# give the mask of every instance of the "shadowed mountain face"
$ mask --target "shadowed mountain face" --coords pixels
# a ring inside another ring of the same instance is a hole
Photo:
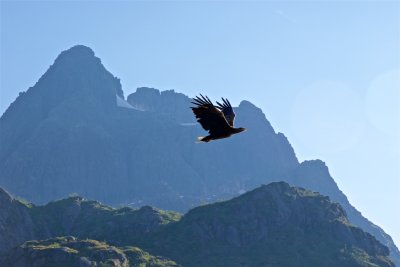
[[[13,226],[0,221],[0,230],[18,236],[25,230],[34,229],[27,238],[46,239],[41,241],[29,241],[0,255],[0,265],[11,266],[50,266],[55,263],[59,266],[94,266],[87,263],[109,264],[105,266],[165,266],[264,266],[296,267],[298,266],[355,267],[369,266],[392,267],[395,265],[388,259],[389,250],[369,234],[350,224],[343,209],[339,204],[331,202],[328,197],[301,188],[291,187],[286,183],[279,182],[265,185],[231,200],[207,205],[192,209],[182,217],[177,213],[158,210],[147,206],[135,211],[127,207],[116,209],[103,205],[98,202],[85,200],[80,197],[72,197],[50,203],[44,206],[35,206],[31,204],[24,204],[12,198],[5,192],[0,192],[1,199],[9,199],[0,204],[10,210],[16,209],[17,204],[20,212]],[[0,234],[0,243],[9,244],[10,237]],[[21,233],[12,230],[16,227],[22,229]],[[31,222],[27,228],[25,221]],[[56,236],[61,237],[47,239]],[[24,242],[23,238],[18,242]]]
[[[379,256],[388,252],[387,248],[381,245],[375,238],[356,227],[350,225],[346,217],[345,211],[338,204],[330,202],[329,198],[301,188],[290,187],[287,183],[279,182],[263,186],[231,200],[199,207],[189,211],[179,222],[168,225],[155,234],[157,241],[152,243],[148,248],[155,253],[162,252],[186,266],[286,266],[290,267],[301,266],[352,266],[392,266],[392,263]],[[368,257],[367,255],[377,255],[377,260],[371,258],[364,262]]]
[[[119,80],[107,71],[90,48],[82,46],[76,46],[61,53],[54,63],[35,85],[19,96],[10,106],[0,119],[0,185],[13,193],[36,203],[44,203],[75,192],[80,195],[114,205],[127,204],[134,206],[150,205],[165,209],[184,211],[198,205],[232,197],[266,183],[282,180],[317,191],[329,196],[344,207],[352,223],[375,235],[377,239],[389,247],[393,258],[400,263],[400,254],[389,236],[362,216],[348,201],[345,195],[340,191],[323,162],[318,160],[299,163],[291,146],[283,134],[275,132],[261,110],[247,101],[242,101],[236,110],[236,124],[247,128],[247,131],[231,138],[205,144],[195,144],[196,137],[205,133],[196,123],[190,109],[190,100],[187,96],[171,91],[162,92],[149,88],[140,88],[125,100]]]
[[[5,252],[25,241],[37,239],[47,239],[52,237],[73,235],[82,238],[91,238],[99,240],[106,240],[121,245],[127,245],[133,240],[137,243],[151,233],[159,230],[161,226],[179,220],[182,216],[176,212],[159,210],[148,206],[144,206],[139,209],[134,209],[127,207],[116,209],[104,205],[97,201],[89,201],[77,196],[48,203],[47,205],[39,206],[17,200],[13,198],[6,192],[0,188],[0,207],[2,207],[0,221],[0,253]]]

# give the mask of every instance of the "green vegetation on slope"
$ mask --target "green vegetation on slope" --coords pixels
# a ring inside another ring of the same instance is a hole
[[[96,201],[88,201],[76,196],[50,203],[44,206],[38,206],[22,204],[5,206],[6,210],[18,207],[18,212],[13,214],[14,227],[21,221],[30,222],[29,228],[33,233],[32,238],[44,241],[30,241],[16,248],[7,254],[5,266],[14,266],[7,263],[25,260],[25,267],[38,260],[40,266],[51,266],[56,260],[67,266],[83,261],[94,262],[100,266],[174,266],[178,265],[198,267],[209,266],[268,266],[291,267],[313,266],[336,267],[394,267],[393,263],[388,259],[389,249],[377,241],[373,236],[350,224],[343,209],[339,204],[331,202],[328,197],[301,188],[291,187],[283,181],[260,187],[231,200],[194,208],[182,217],[178,213],[160,210],[147,206],[135,210],[128,207],[117,209],[106,206]],[[23,214],[28,217],[19,220],[18,214]],[[56,236],[77,236],[69,237],[50,238]],[[15,227],[21,230],[25,227]]]
[[[299,266],[351,267],[394,266],[387,257],[389,251],[370,235],[349,224],[344,211],[339,205],[330,201],[327,197],[299,188],[294,188],[284,183],[273,183],[267,186],[263,186],[232,200],[204,206],[196,208],[188,212],[179,222],[168,225],[152,235],[152,241],[141,246],[152,253],[165,255],[186,266],[267,266],[294,267]]]
[[[106,243],[88,239],[84,240],[80,240],[73,237],[70,236],[66,237],[60,237],[39,241],[29,241],[11,251],[8,255],[4,262],[5,266],[19,266],[64,267],[87,266],[112,267],[166,267],[179,266],[174,262],[164,258],[153,256],[146,252],[136,247],[119,248],[111,246]]]
[[[181,216],[179,213],[159,210],[148,206],[145,206],[139,209],[134,209],[127,207],[116,209],[102,204],[96,201],[89,201],[79,197],[72,197],[52,202],[44,206],[34,207],[30,209],[33,218],[36,223],[35,230],[40,237],[42,232],[50,232],[52,236],[58,236],[71,235],[83,238],[91,238],[99,240],[106,240],[114,244],[121,245],[131,244],[135,240],[140,240],[150,233],[156,230],[162,226],[179,220]]]

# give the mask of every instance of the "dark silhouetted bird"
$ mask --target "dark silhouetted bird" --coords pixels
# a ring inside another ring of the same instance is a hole
[[[205,130],[209,132],[209,135],[204,137],[198,137],[198,141],[207,142],[218,139],[226,138],[234,134],[236,134],[246,130],[245,128],[233,128],[235,114],[232,107],[230,103],[227,99],[222,98],[223,104],[217,102],[217,106],[214,106],[208,97],[200,94],[201,97],[196,96],[193,100],[192,104],[196,105],[196,107],[191,107],[192,110],[197,120]]]

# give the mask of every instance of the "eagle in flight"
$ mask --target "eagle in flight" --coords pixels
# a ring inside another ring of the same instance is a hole
[[[197,120],[205,130],[209,132],[209,135],[204,137],[198,137],[198,141],[207,142],[218,139],[226,138],[234,134],[236,134],[246,130],[245,128],[233,128],[235,114],[232,107],[230,103],[227,99],[222,98],[223,103],[216,102],[218,106],[214,106],[214,105],[207,96],[200,95],[201,97],[196,96],[191,103],[197,106],[191,108]]]

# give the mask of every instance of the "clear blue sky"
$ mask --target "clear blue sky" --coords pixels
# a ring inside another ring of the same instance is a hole
[[[250,2],[178,2],[138,2],[48,1],[10,2],[1,1],[1,17],[0,114],[14,100],[20,91],[25,91],[39,79],[60,52],[76,44],[83,44],[91,47],[110,71],[121,79],[125,95],[134,91],[136,87],[149,86],[161,89],[173,89],[191,96],[201,92],[215,98],[225,95],[236,105],[244,98],[261,107],[275,129],[287,135],[300,160],[319,158],[326,161],[335,180],[353,204],[368,218],[385,229],[400,246],[400,129],[400,5],[398,1],[368,1]]]

